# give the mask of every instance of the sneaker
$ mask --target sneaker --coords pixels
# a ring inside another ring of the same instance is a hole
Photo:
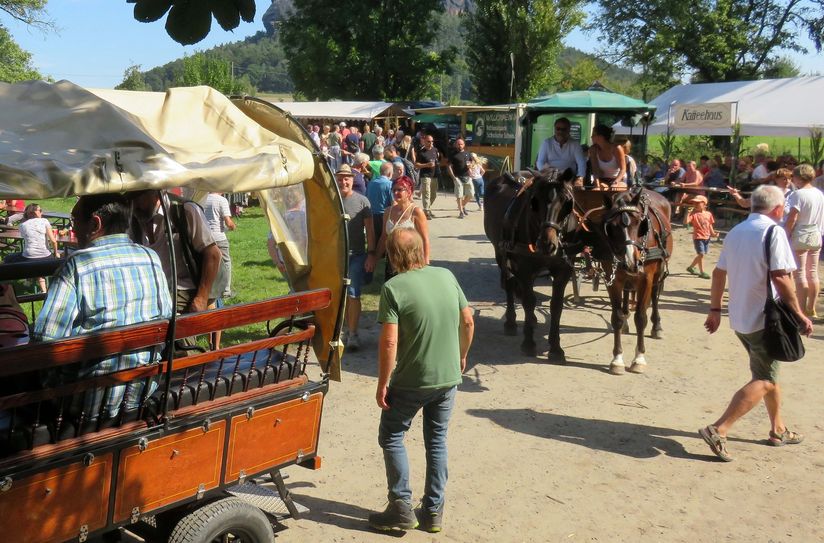
[[[356,351],[360,348],[360,344],[359,335],[355,333],[348,336],[348,340],[346,344],[347,348],[351,351]]]
[[[460,212],[458,217],[459,219],[463,219],[465,216],[466,215],[462,212]]]
[[[419,528],[424,531],[431,533],[438,533],[442,531],[443,509],[443,504],[436,512],[431,512],[421,509],[418,512]]]
[[[704,279],[709,279],[712,277],[706,272],[701,272],[697,275],[701,278]]]
[[[388,504],[386,508],[383,512],[370,514],[368,518],[369,526],[376,530],[387,531],[395,529],[402,530],[411,530],[417,528],[419,524],[412,509],[411,505],[401,499],[396,499]]]
[[[691,266],[686,268],[686,271],[692,275],[697,275],[698,273],[696,269],[693,267]]]

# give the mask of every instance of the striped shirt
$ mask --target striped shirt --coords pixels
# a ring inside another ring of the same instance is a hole
[[[109,328],[171,317],[173,306],[167,282],[158,255],[153,251],[131,242],[126,234],[115,234],[101,237],[91,242],[89,246],[72,254],[54,278],[41,311],[36,320],[32,334],[32,341],[48,341],[95,332]],[[82,368],[64,367],[49,374],[46,380],[52,385],[153,363],[159,361],[159,349],[152,348],[87,362]],[[142,384],[130,384],[86,393],[86,398],[75,398],[74,411],[82,409],[88,419],[96,418],[105,393],[105,416],[115,416],[123,404],[129,409],[136,407],[142,391]]]

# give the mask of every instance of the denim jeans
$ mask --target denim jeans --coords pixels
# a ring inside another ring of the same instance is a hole
[[[423,409],[423,433],[426,452],[426,477],[422,506],[425,511],[435,512],[443,505],[445,488],[448,476],[446,439],[449,420],[453,409],[457,386],[447,388],[420,390],[400,390],[390,388],[388,394],[389,409],[382,412],[380,423],[378,441],[384,452],[384,456],[388,487],[388,497],[391,502],[397,499],[402,499],[408,503],[412,504],[412,493],[409,481],[409,468],[408,459],[403,439],[418,411]]]

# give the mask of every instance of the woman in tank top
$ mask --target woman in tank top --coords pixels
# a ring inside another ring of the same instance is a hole
[[[596,188],[607,189],[626,189],[626,160],[623,148],[619,145],[612,143],[613,130],[606,125],[600,124],[594,127],[592,135],[592,145],[589,149],[589,158],[593,174],[596,179]]]
[[[407,176],[401,176],[393,182],[392,190],[395,203],[385,210],[383,218],[384,224],[383,232],[377,244],[378,258],[382,257],[385,253],[386,241],[386,236],[396,228],[414,228],[420,235],[423,240],[424,257],[428,265],[429,261],[430,247],[428,233],[428,225],[426,217],[422,209],[415,205],[412,200],[414,187],[413,181]],[[385,281],[395,275],[387,259],[385,274]]]
[[[25,208],[23,221],[20,225],[19,231],[24,243],[23,253],[15,253],[8,256],[4,261],[9,263],[48,259],[58,256],[58,243],[51,225],[48,220],[42,217],[42,209],[39,204],[31,203]],[[40,276],[38,283],[42,292],[47,292],[46,279]],[[53,251],[49,249],[47,242],[51,244]]]

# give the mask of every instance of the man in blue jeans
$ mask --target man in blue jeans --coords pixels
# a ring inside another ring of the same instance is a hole
[[[457,387],[461,380],[474,330],[472,312],[454,275],[446,269],[425,265],[422,237],[413,229],[397,228],[387,236],[387,255],[392,266],[399,273],[384,284],[381,294],[378,320],[382,325],[379,347],[379,371],[376,400],[382,410],[378,440],[383,451],[387,478],[389,504],[384,511],[369,515],[369,525],[377,530],[413,529],[420,525],[412,509],[412,494],[409,482],[409,466],[403,439],[418,411],[423,410],[423,431],[426,450],[426,480],[419,518],[422,529],[432,533],[441,531],[445,488],[448,474],[446,436]]]

